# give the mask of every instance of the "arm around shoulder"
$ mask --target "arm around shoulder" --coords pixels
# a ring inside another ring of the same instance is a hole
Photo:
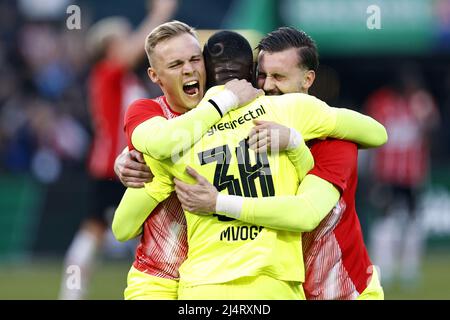
[[[388,139],[387,131],[383,125],[374,119],[370,117],[349,109],[339,108],[338,110],[335,129],[333,133],[333,137],[352,141],[364,148],[370,148],[379,147],[385,144]]]
[[[197,107],[173,119],[167,119],[163,117],[155,117],[143,122],[136,127],[132,133],[131,140],[135,148],[141,152],[151,156],[157,160],[161,160],[169,158],[173,155],[190,148],[194,144],[208,131],[210,127],[220,120],[223,115],[236,105],[236,101],[233,94],[225,90],[210,98],[205,98],[201,100]]]
[[[247,198],[223,195],[217,198],[217,202],[216,209],[217,213],[249,223],[274,229],[295,232],[307,232],[311,231],[318,226],[324,217],[331,211],[338,201],[340,196],[339,190],[332,184],[325,180],[311,174],[306,176],[300,185],[296,195],[290,196],[280,196],[261,198]]]

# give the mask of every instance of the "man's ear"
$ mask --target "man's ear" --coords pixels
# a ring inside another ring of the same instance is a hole
[[[311,87],[314,82],[315,78],[315,71],[311,70],[307,70],[309,71],[306,71],[303,81],[303,88],[307,90]]]
[[[147,73],[152,82],[156,84],[161,85],[161,82],[157,73],[154,68],[150,67],[147,69]]]

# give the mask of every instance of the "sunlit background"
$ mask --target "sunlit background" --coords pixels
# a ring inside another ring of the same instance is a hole
[[[86,96],[86,82],[90,66],[83,44],[87,31],[95,21],[108,16],[124,16],[137,26],[146,13],[145,1],[136,0],[84,1],[54,0],[2,0],[0,4],[0,299],[56,299],[61,281],[63,256],[89,207],[90,186],[86,169],[86,160],[93,131]],[[425,238],[419,273],[406,280],[401,277],[400,253],[393,256],[393,274],[384,283],[386,299],[450,299],[450,0],[184,0],[179,2],[175,18],[198,28],[202,42],[216,29],[232,29],[241,31],[255,47],[261,36],[281,26],[289,25],[305,30],[317,42],[321,65],[311,93],[326,101],[330,105],[343,106],[367,113],[369,98],[381,87],[392,84],[402,74],[419,80],[421,90],[436,109],[435,123],[428,134],[430,167],[418,208],[420,229]],[[122,299],[128,270],[134,258],[135,242],[119,243],[110,235],[94,273],[88,299]],[[372,151],[360,151],[357,209],[372,260],[377,265],[372,242],[379,237],[385,238],[386,233],[378,233],[380,212],[375,205],[371,167]],[[386,222],[393,245],[400,244],[407,231],[401,229],[405,219],[400,206],[396,220]],[[155,97],[161,93],[146,76],[147,63],[144,58],[135,71],[146,83],[147,97]],[[80,7],[81,29],[68,30],[67,20],[71,15],[65,11],[71,3]],[[371,23],[374,11],[368,10],[370,5],[377,5],[381,19],[379,29]]]

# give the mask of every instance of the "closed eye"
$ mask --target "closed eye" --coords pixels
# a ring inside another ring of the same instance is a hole
[[[273,77],[275,80],[279,81],[285,79],[286,77],[282,75],[278,74],[274,74]]]
[[[172,69],[178,67],[182,65],[182,62],[181,61],[178,61],[174,62],[168,65],[169,66],[167,67]]]

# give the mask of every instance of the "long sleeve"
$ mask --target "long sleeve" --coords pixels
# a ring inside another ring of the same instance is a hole
[[[313,175],[307,175],[300,185],[296,195],[292,196],[282,196],[259,198],[239,198],[244,200],[239,214],[221,211],[217,213],[252,224],[259,225],[275,229],[297,232],[308,232],[314,229],[328,213],[329,213],[339,200],[340,193],[334,185],[325,180]]]
[[[144,159],[151,169],[154,175],[153,181],[145,184],[145,187],[140,189],[128,188],[125,193],[115,213],[112,226],[113,233],[117,240],[122,241],[127,241],[139,235],[142,231],[142,226],[147,218],[160,202],[164,201],[174,190],[172,175],[167,167],[167,165],[144,154]]]
[[[200,102],[197,107],[173,119],[167,119],[161,116],[152,118],[142,123],[135,128],[132,134],[131,139],[133,145],[137,150],[158,160],[166,159],[180,152],[188,149],[200,139],[214,124],[220,120],[223,115],[233,108],[237,106],[237,99],[234,94],[227,90],[223,90],[223,87],[214,87],[208,91],[204,98]]]
[[[120,241],[126,241],[136,237],[142,232],[142,226],[149,215],[155,209],[159,202],[149,195],[147,193],[144,189],[140,188],[141,189],[128,188],[125,193],[117,209],[116,209],[112,225],[112,230],[116,239]]]
[[[175,154],[187,149],[200,139],[205,132],[215,123],[220,120],[221,116],[210,102],[206,101],[202,101],[199,106],[183,115],[169,120],[162,117],[155,117],[144,122],[135,128],[132,135],[132,142],[135,148],[142,153],[147,154],[159,160],[168,158]]]
[[[337,114],[335,129],[331,132],[330,137],[340,139],[353,141],[363,148],[372,148],[381,146],[386,143],[388,138],[386,129],[381,123],[370,117],[349,109],[339,108]]]
[[[286,150],[289,160],[291,161],[295,168],[300,181],[304,178],[309,171],[314,167],[314,159],[309,149],[302,140],[301,143],[296,147],[292,149]]]
[[[383,125],[374,119],[358,112],[349,109],[332,107],[315,97],[299,93],[292,93],[279,96],[271,96],[263,98],[269,103],[282,110],[282,114],[278,116],[283,124],[293,128],[302,134],[305,141],[317,138],[323,139],[328,138],[333,138],[352,141],[365,148],[382,146],[387,140],[387,132]]]

